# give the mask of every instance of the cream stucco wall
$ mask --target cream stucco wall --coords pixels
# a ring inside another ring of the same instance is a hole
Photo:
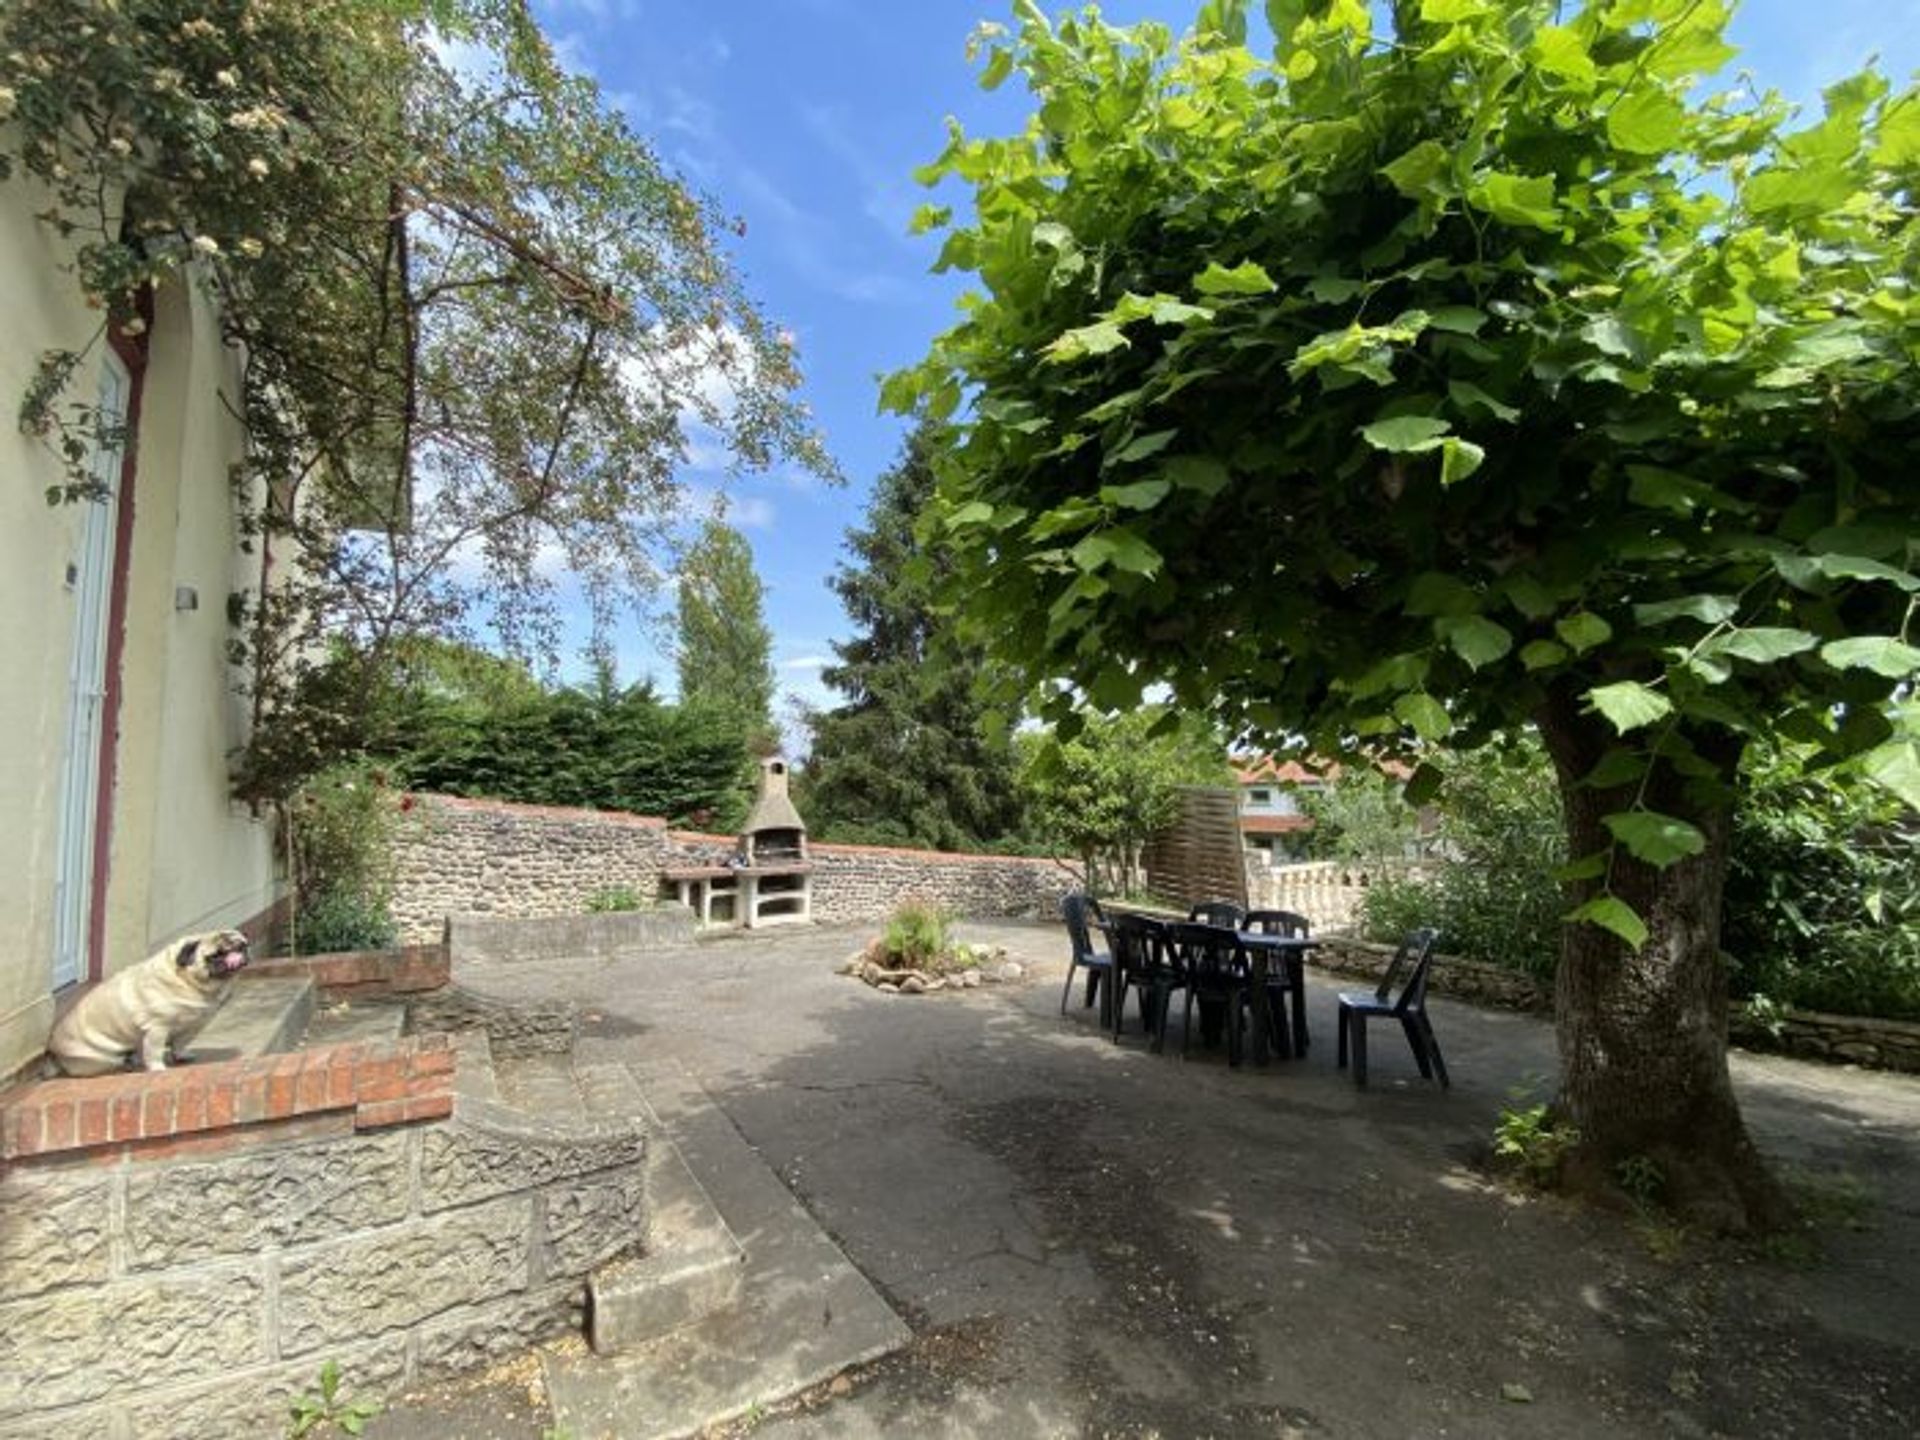
[[[250,569],[238,551],[227,476],[243,442],[220,394],[236,395],[237,365],[222,343],[209,299],[195,286],[175,284],[156,297],[133,489],[134,525],[117,730],[110,870],[106,898],[105,961],[109,971],[134,962],[177,933],[247,919],[269,906],[275,894],[270,825],[227,800],[227,754],[243,737],[243,717],[225,658],[227,594],[247,581]],[[47,506],[43,494],[60,470],[42,443],[8,423],[0,429],[0,807],[0,1079],[39,1051],[51,1020],[52,901],[73,605],[64,575],[82,532],[77,505]],[[86,345],[101,318],[79,300],[57,244],[31,216],[45,199],[17,179],[0,188],[0,416],[11,417],[43,351]],[[177,612],[173,595],[180,584],[198,590],[199,609]],[[75,394],[91,399],[96,369],[88,362],[74,379]]]

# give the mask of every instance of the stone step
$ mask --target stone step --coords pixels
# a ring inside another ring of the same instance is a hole
[[[315,1012],[302,1042],[302,1049],[367,1040],[391,1040],[401,1038],[406,1020],[406,1010],[401,1004],[368,1002],[357,1005],[342,1002],[330,1005],[322,1004]]]
[[[736,1297],[656,1338],[609,1355],[548,1354],[544,1359],[546,1383],[559,1431],[618,1440],[653,1440],[690,1435],[773,1402],[908,1343],[910,1332],[691,1076],[668,1059],[635,1074],[650,1110],[655,1142],[665,1140],[744,1254]],[[671,1212],[674,1180],[667,1169],[655,1209]],[[662,1215],[661,1251],[670,1243]]]
[[[595,1352],[605,1355],[642,1346],[735,1303],[740,1296],[745,1254],[623,1065],[590,1065],[577,1069],[581,1093],[593,1114],[612,1119],[642,1118],[649,1129],[648,1174],[649,1219],[644,1252],[603,1267],[590,1278],[589,1337]]]
[[[567,1054],[538,1054],[523,1057],[495,1058],[494,1066],[501,1104],[541,1120],[569,1124],[579,1123],[587,1118],[587,1109],[574,1069],[572,1057]]]
[[[289,1051],[297,1047],[308,1028],[316,1003],[316,990],[311,978],[251,978],[242,977],[234,982],[223,1005],[187,1048],[188,1055],[197,1062],[221,1061]]]

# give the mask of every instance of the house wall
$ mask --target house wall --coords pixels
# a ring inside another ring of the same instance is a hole
[[[246,919],[267,907],[275,894],[269,826],[227,805],[226,753],[242,738],[225,659],[225,599],[238,571],[226,468],[240,447],[239,431],[218,393],[237,373],[205,297],[178,284],[158,296],[139,428],[121,696],[117,719],[103,958],[108,973],[135,962],[178,933]],[[75,600],[64,579],[84,529],[79,505],[49,506],[43,497],[63,471],[44,443],[10,423],[0,426],[0,714],[0,815],[0,911],[9,921],[0,934],[0,1078],[38,1054],[54,1016],[50,977],[60,781]],[[92,400],[98,371],[100,313],[85,306],[69,274],[66,247],[32,217],[48,198],[23,177],[0,187],[0,414],[12,416],[45,351],[94,347],[71,384],[74,399]],[[199,587],[201,609],[183,615],[172,608],[176,583]]]

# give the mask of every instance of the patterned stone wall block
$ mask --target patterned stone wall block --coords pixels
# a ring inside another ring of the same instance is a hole
[[[646,1238],[648,1214],[645,1166],[637,1164],[607,1176],[557,1187],[545,1194],[546,1274],[552,1278],[581,1276],[617,1254],[640,1244]]]
[[[78,1404],[145,1387],[211,1377],[265,1361],[264,1285],[256,1267],[249,1266],[179,1273],[156,1285],[150,1278],[48,1292],[36,1297],[0,1303],[0,1415]]]
[[[478,1106],[462,1106],[462,1116],[452,1123],[422,1132],[422,1208],[427,1214],[471,1204],[503,1193],[533,1190],[601,1171],[640,1164],[646,1154],[646,1137],[635,1127],[606,1127],[598,1132],[562,1137],[509,1123],[485,1123],[468,1117],[485,1112]]]
[[[476,1308],[458,1311],[423,1325],[415,1333],[415,1383],[435,1381],[509,1358],[540,1342],[570,1333],[579,1333],[584,1323],[585,1286],[577,1280],[543,1287]]]
[[[303,1250],[282,1261],[279,1307],[281,1353],[299,1356],[382,1332],[402,1329],[444,1312],[521,1291],[528,1285],[531,1202],[518,1196],[458,1213],[377,1231]]]
[[[129,1266],[138,1269],[171,1266],[213,1256],[249,1254],[262,1248],[302,1245],[398,1221],[406,1215],[409,1202],[408,1133],[397,1131],[306,1145],[289,1145],[236,1153],[205,1162],[165,1162],[132,1166],[128,1173],[126,1224]]]
[[[109,1278],[112,1172],[63,1170],[45,1174],[17,1170],[0,1180],[0,1297],[23,1298],[58,1286],[99,1282]]]
[[[139,1440],[253,1440],[286,1434],[293,1399],[304,1394],[318,1394],[322,1357],[312,1361],[232,1374],[208,1386],[145,1391],[127,1401],[128,1433]],[[340,1393],[345,1400],[374,1399],[399,1389],[405,1382],[405,1346],[388,1344],[337,1348],[323,1358],[337,1361],[341,1370]]]

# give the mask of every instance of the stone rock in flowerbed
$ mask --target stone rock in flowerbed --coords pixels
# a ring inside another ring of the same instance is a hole
[[[1026,975],[1023,967],[1006,959],[1006,951],[1000,947],[957,945],[943,953],[923,958],[892,956],[877,942],[845,959],[836,972],[862,980],[869,986],[891,993],[920,995],[965,990],[1020,980]]]

